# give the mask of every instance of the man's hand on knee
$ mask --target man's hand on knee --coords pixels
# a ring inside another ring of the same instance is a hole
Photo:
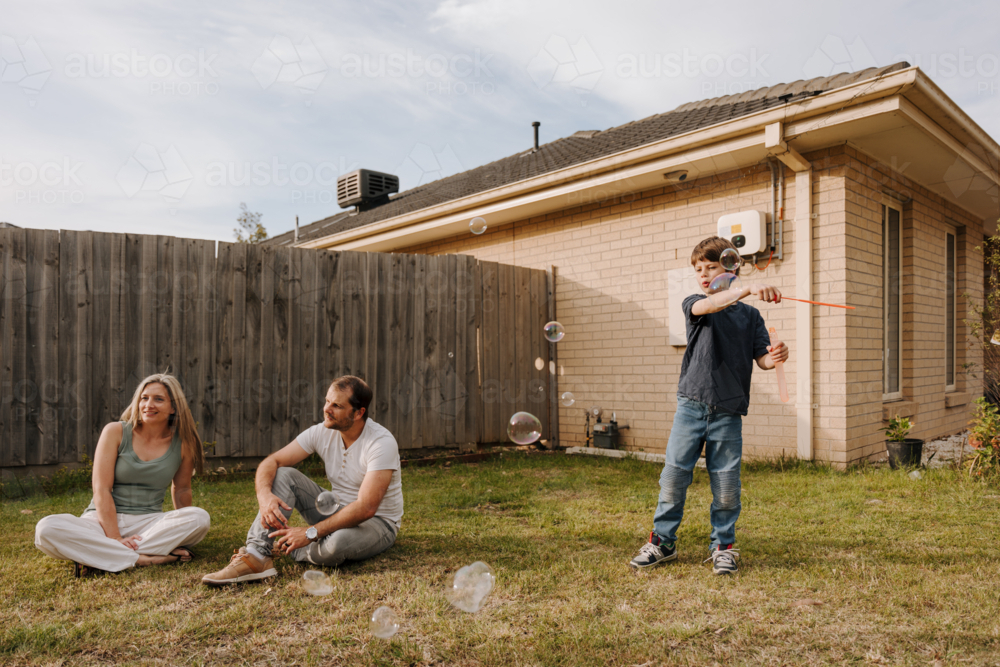
[[[278,552],[289,555],[295,550],[308,545],[312,542],[306,535],[306,528],[298,527],[281,529],[269,534],[269,537],[275,538],[274,547]]]
[[[258,499],[261,515],[262,524],[267,528],[278,529],[287,527],[287,520],[281,510],[289,510],[293,509],[275,495],[269,492],[266,496],[260,497]]]

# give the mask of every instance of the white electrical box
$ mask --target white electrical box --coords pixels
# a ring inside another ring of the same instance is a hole
[[[686,323],[682,306],[683,300],[689,295],[702,293],[697,277],[692,267],[668,270],[668,329],[669,345],[674,346],[687,346],[686,331]]]
[[[761,211],[751,210],[724,215],[719,218],[717,232],[718,236],[730,240],[742,256],[747,256],[766,251],[768,247],[766,236],[766,214]]]

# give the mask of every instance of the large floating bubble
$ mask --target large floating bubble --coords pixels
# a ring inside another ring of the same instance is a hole
[[[470,221],[469,225],[470,231],[474,234],[479,235],[483,233],[487,230],[487,224],[484,218],[480,217],[475,217]]]
[[[725,270],[731,273],[736,271],[742,265],[742,259],[737,251],[731,248],[726,248],[721,254],[720,259],[720,263]]]
[[[560,400],[563,406],[568,407],[572,406],[575,402],[575,397],[573,393],[569,392],[565,392],[561,394]]]
[[[561,341],[565,334],[565,331],[563,325],[557,321],[552,321],[544,324],[544,335],[549,342],[555,343]]]
[[[304,573],[302,587],[309,595],[320,596],[329,595],[333,590],[333,586],[328,576],[323,572],[315,570],[310,570]]]
[[[370,622],[370,629],[373,635],[382,639],[388,639],[395,635],[399,628],[398,617],[392,609],[386,606],[380,606],[372,615]]]
[[[711,303],[718,307],[725,307],[733,303],[738,300],[742,289],[742,284],[738,276],[730,273],[724,273],[717,276],[711,283],[708,292],[708,298]]]
[[[453,606],[465,612],[477,612],[483,607],[495,584],[495,578],[490,567],[483,562],[478,561],[470,565],[460,568],[455,574],[446,590],[446,597]]]
[[[523,445],[531,444],[539,439],[541,434],[541,425],[539,419],[530,413],[524,412],[517,412],[510,419],[507,428],[508,435],[513,442]]]
[[[323,514],[329,516],[337,512],[340,508],[340,504],[332,491],[324,491],[317,496],[316,501],[316,510]]]

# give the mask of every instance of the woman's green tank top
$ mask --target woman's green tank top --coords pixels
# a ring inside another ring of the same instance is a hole
[[[166,490],[169,488],[182,460],[182,449],[179,435],[175,433],[167,452],[160,457],[150,461],[143,461],[136,454],[132,445],[132,424],[121,421],[123,428],[122,440],[119,446],[112,495],[117,513],[138,515],[161,512]],[[93,499],[84,513],[97,510]]]

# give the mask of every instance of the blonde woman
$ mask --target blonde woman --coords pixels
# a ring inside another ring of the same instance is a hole
[[[49,515],[37,523],[35,545],[52,558],[74,561],[74,576],[90,576],[104,572],[118,572],[134,566],[148,566],[190,561],[194,555],[190,547],[203,540],[211,524],[207,511],[192,505],[191,479],[195,470],[202,471],[203,450],[196,426],[180,384],[173,375],[157,374],[143,379],[120,420],[105,425],[96,448],[92,481],[94,497],[80,518],[70,514]],[[163,513],[162,505],[168,486],[175,510]]]

